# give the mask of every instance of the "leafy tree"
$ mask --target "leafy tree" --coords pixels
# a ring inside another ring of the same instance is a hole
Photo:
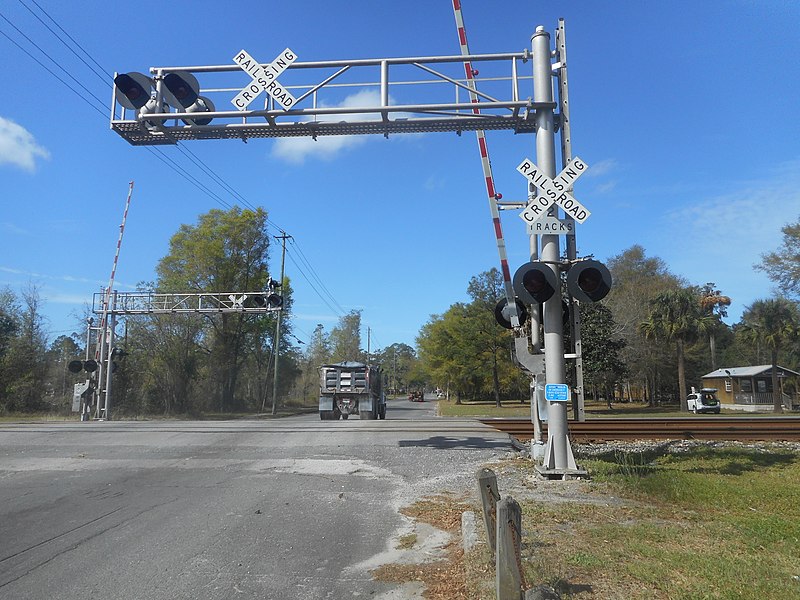
[[[788,224],[782,228],[783,238],[780,248],[773,252],[763,254],[761,266],[756,264],[756,268],[763,268],[771,280],[776,283],[779,291],[784,295],[791,298],[800,298],[800,220],[792,224]]]
[[[269,274],[267,261],[270,239],[266,229],[267,215],[261,208],[254,211],[234,207],[228,211],[214,210],[200,216],[197,225],[183,225],[171,239],[169,253],[157,265],[157,291],[182,292],[252,292],[266,289]],[[211,358],[206,365],[211,390],[215,391],[219,410],[236,410],[246,407],[242,397],[236,395],[238,379],[249,352],[255,345],[253,338],[264,335],[270,329],[259,325],[258,319],[270,318],[239,313],[217,315],[207,318],[201,341]],[[183,361],[189,379],[194,378],[194,363]],[[194,336],[185,329],[178,337],[189,343],[194,342]]]
[[[464,334],[465,304],[456,302],[442,315],[433,315],[421,329],[416,341],[423,370],[429,380],[444,382],[446,387],[455,391],[457,404],[461,404],[461,398],[468,391],[470,378],[474,373],[472,355],[466,348],[466,338]]]
[[[634,245],[620,254],[609,259],[607,265],[612,274],[614,283],[603,304],[611,310],[614,324],[613,336],[621,338],[625,343],[621,356],[628,369],[631,379],[645,390],[646,398],[653,405],[665,380],[665,367],[671,358],[665,345],[655,345],[643,337],[638,325],[647,319],[649,302],[659,294],[668,290],[678,289],[682,283],[680,279],[669,271],[663,260],[657,257],[647,257],[643,246]]]
[[[510,360],[511,333],[497,325],[494,316],[494,307],[502,295],[502,280],[498,271],[493,269],[470,279],[468,290],[473,302],[453,304],[443,315],[434,315],[422,329],[417,339],[421,368],[428,375],[428,379],[455,391],[457,403],[464,395],[480,393],[491,395],[498,405],[504,397],[516,396],[524,398],[528,383],[523,373]]]
[[[77,335],[73,334],[69,336],[63,335],[57,337],[50,345],[45,358],[48,368],[48,384],[54,396],[55,404],[65,409],[71,406],[72,386],[77,377],[68,371],[68,365],[70,361],[83,359],[83,352],[77,340]]]
[[[394,343],[389,346],[377,354],[377,360],[382,364],[384,371],[388,377],[389,387],[392,391],[404,390],[408,388],[408,377],[417,360],[417,354],[413,347],[403,343]]]
[[[501,387],[500,374],[503,362],[503,358],[507,357],[512,342],[510,331],[498,326],[494,314],[494,310],[497,304],[504,295],[502,275],[495,267],[470,279],[467,292],[472,299],[472,303],[466,307],[471,323],[468,333],[470,337],[470,342],[476,353],[488,367],[491,373],[491,392],[494,397],[496,406],[501,406]]]
[[[662,292],[650,302],[650,312],[646,321],[640,323],[640,328],[646,339],[674,342],[677,353],[679,390],[681,410],[688,410],[687,399],[685,353],[687,344],[695,342],[701,334],[707,332],[714,324],[714,318],[703,313],[697,291],[687,288]]]
[[[363,361],[365,358],[364,353],[361,349],[361,310],[353,310],[341,317],[336,327],[333,328],[330,334],[331,354],[331,362],[354,361]]]
[[[621,357],[621,353],[626,344],[623,338],[615,337],[615,323],[610,309],[601,303],[582,303],[580,307],[581,315],[581,338],[585,385],[602,389],[610,408],[615,386],[627,375],[627,368]]]
[[[773,406],[773,412],[782,412],[782,401],[778,381],[777,369],[779,352],[791,342],[797,340],[800,330],[800,319],[797,305],[786,298],[779,297],[765,300],[759,300],[747,307],[742,318],[741,329],[745,337],[757,345],[765,347],[769,350],[772,370]]]
[[[11,304],[8,308],[13,311],[15,307],[17,312],[10,317],[16,321],[17,335],[11,339],[4,357],[3,371],[5,382],[4,402],[6,410],[36,411],[45,408],[44,402],[47,373],[46,355],[47,343],[44,318],[41,312],[41,301],[37,287],[31,284],[22,293],[22,306]],[[6,299],[13,302],[13,296]]]
[[[295,387],[293,393],[296,399],[302,404],[310,399],[318,397],[320,383],[318,370],[320,366],[331,362],[330,358],[331,354],[329,336],[325,332],[323,324],[317,324],[303,354],[299,359],[300,373],[295,382]]]

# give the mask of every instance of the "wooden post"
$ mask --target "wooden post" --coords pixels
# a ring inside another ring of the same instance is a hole
[[[521,509],[518,503],[511,497],[504,497],[497,505],[497,528],[496,539],[497,543],[496,562],[496,594],[497,600],[521,600],[523,592],[523,575],[521,565]]]
[[[491,469],[483,468],[477,472],[477,476],[479,491],[479,495],[481,499],[482,509],[488,544],[492,557],[496,554],[497,503],[500,498],[498,490],[497,479],[496,475]]]

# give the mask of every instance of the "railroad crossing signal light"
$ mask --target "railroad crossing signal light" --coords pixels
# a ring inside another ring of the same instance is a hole
[[[502,298],[497,304],[494,310],[495,318],[498,324],[507,329],[512,329],[511,316],[511,309],[506,298]],[[524,323],[527,318],[527,310],[522,302],[517,298],[514,299],[517,310],[517,313],[520,323]]]
[[[262,295],[252,295],[248,296],[244,303],[245,308],[264,308],[275,309],[280,308],[283,304],[283,299],[280,295],[273,293]]]
[[[169,72],[164,75],[163,81],[165,88],[162,93],[167,103],[182,112],[214,112],[215,108],[213,102],[206,97],[199,95],[199,84],[195,76],[187,72]],[[204,117],[192,119],[182,119],[186,125],[208,125],[212,119]]]
[[[559,278],[550,266],[543,262],[537,261],[532,261],[521,266],[513,276],[513,288],[518,297],[524,302],[531,305],[545,302],[553,296],[559,285]]]
[[[164,99],[172,106],[179,109],[183,108],[187,108],[196,102],[199,96],[199,84],[196,78],[191,73],[183,72],[169,72],[162,78],[165,86]]]
[[[85,370],[87,372],[92,373],[98,369],[98,363],[93,359],[89,359],[84,361],[78,360],[73,360],[68,363],[68,370],[72,373],[78,373]]]
[[[166,105],[172,106],[181,112],[198,113],[215,112],[215,106],[209,98],[199,95],[199,84],[195,76],[187,72],[169,72],[164,75],[162,93],[165,104],[162,104],[162,112],[168,112]],[[152,90],[156,87],[153,79],[141,73],[132,72],[117,75],[113,81],[117,90],[117,101],[126,108],[139,111],[143,114],[156,112],[156,101],[152,97]],[[186,125],[208,125],[212,119],[207,117],[200,117],[191,119],[182,119]]]
[[[134,110],[142,109],[151,99],[151,93],[154,83],[152,79],[141,73],[135,72],[119,74],[113,79],[118,92],[117,97],[117,101],[126,108]]]
[[[612,283],[612,278],[609,270],[604,264],[594,260],[587,259],[573,264],[569,269],[567,276],[567,287],[571,296],[579,301],[596,302],[604,298],[610,290]]]

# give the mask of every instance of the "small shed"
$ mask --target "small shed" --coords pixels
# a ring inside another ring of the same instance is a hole
[[[722,405],[731,408],[738,408],[746,410],[756,410],[760,407],[766,409],[773,406],[772,365],[722,368],[702,376],[702,387],[717,388],[717,395]],[[778,380],[784,407],[791,409],[798,404],[797,383],[800,373],[778,365],[777,370]]]

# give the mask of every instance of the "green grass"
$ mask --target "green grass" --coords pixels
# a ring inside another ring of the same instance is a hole
[[[703,446],[678,454],[647,455],[619,453],[580,462],[593,476],[589,489],[625,499],[621,506],[569,505],[523,501],[523,522],[528,524],[528,582],[555,582],[574,593],[591,586],[593,598],[784,599],[800,598],[800,563],[800,455],[787,450],[767,451],[742,447],[717,448]]]

